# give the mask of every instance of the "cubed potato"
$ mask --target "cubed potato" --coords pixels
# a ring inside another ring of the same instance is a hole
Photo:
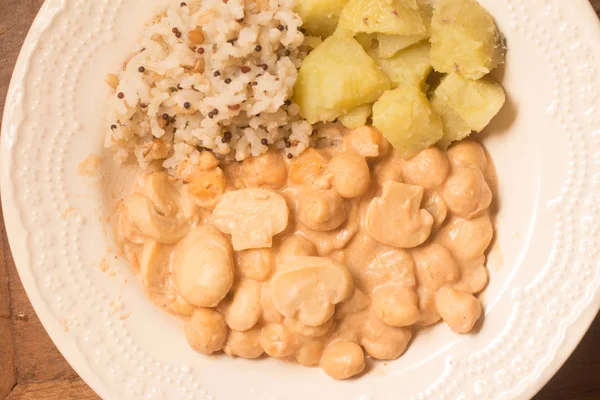
[[[339,117],[340,122],[347,128],[354,129],[365,125],[372,112],[372,104],[367,104],[358,107]]]
[[[447,149],[452,142],[464,139],[470,135],[472,131],[466,123],[442,97],[436,93],[434,93],[430,101],[433,111],[439,116],[443,126],[444,134],[443,138],[438,142],[437,146],[443,149]]]
[[[367,53],[372,50],[375,46],[376,42],[376,35],[374,34],[362,33],[358,33],[354,35],[354,36],[357,41],[363,48]]]
[[[436,71],[447,73],[456,73],[470,79],[478,79],[487,74],[502,62],[504,58],[505,49],[503,38],[492,17],[485,9],[474,0],[440,0],[435,4],[431,25],[431,54],[432,64]]]
[[[406,36],[382,34],[377,34],[378,45],[377,54],[379,58],[388,58],[392,57],[402,50],[403,50],[427,38],[427,35],[410,35]]]
[[[349,30],[354,32],[381,33],[401,35],[418,35],[427,33],[427,26],[422,14],[421,8],[416,0],[350,0],[343,9],[340,18],[338,28]]]
[[[456,74],[450,74],[443,78],[435,93],[438,96],[451,107],[454,111],[466,124],[471,129],[477,132],[481,132],[497,114],[505,103],[505,93],[503,88],[500,84],[488,76],[476,81],[466,79]]]
[[[428,33],[428,36],[430,36],[431,20],[432,22],[433,11],[432,0],[417,0],[417,3],[419,7],[421,14]]]
[[[361,105],[371,103],[377,100],[385,90],[390,88],[389,80],[356,40],[350,37],[336,34],[328,38],[305,58],[300,68],[295,88],[294,101],[299,105],[301,110],[300,114],[311,123],[315,123],[319,121],[330,121],[347,112]]]
[[[403,50],[396,55],[390,58],[380,58],[371,53],[376,62],[390,79],[394,88],[399,86],[416,87],[420,88],[425,81],[432,69],[430,62],[430,45],[428,41],[422,41],[422,42]]]
[[[313,49],[315,48],[323,42],[323,41],[320,37],[316,36],[305,36],[302,45],[305,46],[310,47],[308,48]]]
[[[396,89],[385,92],[373,107],[373,124],[395,148],[401,158],[408,159],[439,141],[443,136],[442,124],[439,118],[433,111],[424,93],[418,88],[408,88],[403,86]]]
[[[303,21],[303,27],[309,35],[317,36],[324,39],[332,34],[336,29],[341,12],[348,0],[298,0],[295,9]]]

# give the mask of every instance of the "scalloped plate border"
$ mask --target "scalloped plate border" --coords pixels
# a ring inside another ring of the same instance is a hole
[[[582,296],[575,312],[550,314],[560,317],[560,331],[555,340],[548,344],[546,357],[539,357],[532,371],[519,381],[510,383],[511,389],[495,393],[486,391],[487,382],[484,378],[468,379],[484,366],[478,366],[479,360],[490,351],[487,347],[471,356],[468,361],[447,359],[449,366],[438,380],[413,399],[446,398],[470,399],[474,394],[481,398],[515,398],[532,397],[557,371],[578,344],[600,308],[600,300],[596,246],[598,233],[597,222],[600,176],[597,165],[600,161],[600,152],[595,153],[592,161],[588,162],[585,157],[578,159],[574,143],[579,143],[581,152],[598,150],[600,131],[598,94],[600,90],[597,71],[600,67],[600,61],[594,56],[579,59],[578,71],[590,73],[589,80],[596,79],[585,91],[583,86],[579,87],[581,98],[591,102],[588,114],[575,116],[570,102],[574,77],[566,77],[567,87],[557,84],[558,78],[571,72],[564,61],[566,51],[579,51],[583,48],[590,54],[600,54],[600,24],[587,0],[571,0],[569,6],[556,0],[509,0],[506,4],[511,14],[510,28],[523,31],[535,43],[539,45],[548,60],[559,60],[550,66],[557,102],[548,111],[567,135],[569,143],[570,174],[555,205],[559,209],[562,203],[569,201],[565,208],[566,231],[575,230],[571,213],[576,206],[584,204],[592,209],[595,218],[586,229],[591,229],[591,240],[583,239],[578,243],[567,243],[569,250],[576,244],[590,256],[591,265],[575,265],[572,272],[579,273],[590,282],[588,287],[578,289]],[[40,38],[57,23],[57,17],[66,10],[91,4],[81,0],[47,0],[42,7],[25,42],[15,69],[9,90],[3,119],[1,145],[1,175],[2,202],[9,241],[21,280],[42,323],[54,342],[67,360],[89,385],[103,398],[122,398],[125,393],[110,386],[101,377],[98,368],[106,367],[91,365],[89,355],[84,354],[80,343],[65,332],[63,321],[58,320],[40,289],[40,278],[33,262],[37,255],[28,251],[28,244],[32,239],[37,244],[48,239],[27,228],[24,217],[34,225],[43,226],[44,216],[38,216],[36,209],[28,210],[29,214],[23,214],[22,204],[17,205],[13,167],[20,167],[17,150],[26,151],[19,142],[24,124],[28,121],[24,102],[31,57],[39,48]],[[176,368],[162,365],[160,370],[164,372],[167,384],[183,384],[187,398],[214,398],[203,389],[194,384],[188,367]],[[554,31],[550,32],[530,19],[525,10],[529,7],[542,10],[545,16],[552,18],[554,11],[566,12],[569,21],[577,21],[577,26],[558,20]],[[526,288],[511,293],[515,303],[514,314],[521,312],[524,319],[530,317],[522,301],[533,290],[545,290],[540,279],[534,279]],[[459,364],[469,371],[466,375],[461,372],[451,382],[451,387],[463,387],[460,382],[475,384],[466,391],[445,394],[440,390],[448,380],[455,364]],[[64,225],[76,235],[81,235],[84,218],[78,215],[74,221]],[[139,397],[143,394],[152,396],[142,388],[137,390],[135,378],[126,384],[132,391],[126,397]],[[564,49],[550,39],[557,34],[565,35]],[[516,370],[526,361],[515,357],[510,364]],[[113,0],[108,7],[119,8],[125,0]],[[584,183],[591,195],[583,199]],[[83,337],[84,341],[93,340],[93,335],[86,333]],[[89,33],[82,43],[89,43],[92,37]],[[502,376],[488,376],[501,383]],[[47,170],[51,174],[59,174],[65,171]],[[108,22],[115,23],[113,15],[108,17]],[[589,148],[585,147],[585,139],[592,143]],[[592,174],[590,164],[596,165]],[[106,328],[114,330],[109,322]],[[48,287],[52,288],[52,282],[47,282]],[[483,0],[488,4],[494,0]]]

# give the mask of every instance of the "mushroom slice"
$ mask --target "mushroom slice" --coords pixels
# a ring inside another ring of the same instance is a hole
[[[272,191],[264,189],[243,189],[226,193],[222,196],[213,213],[215,225],[221,232],[231,235],[233,247],[237,251],[258,248],[271,248],[273,236],[284,231],[288,224],[289,212],[285,199],[280,195]]]
[[[170,253],[168,250],[162,248],[160,244],[153,240],[149,240],[144,243],[140,258],[140,271],[143,285],[149,288],[155,288],[161,286],[161,285],[169,275],[169,270],[168,266]]]
[[[170,181],[168,174],[164,172],[156,172],[143,177],[140,181],[140,186],[139,193],[148,198],[159,212],[164,215],[169,216],[175,215],[178,211],[179,193]]]
[[[346,201],[334,190],[324,190],[307,194],[301,197],[300,204],[300,210],[298,218],[301,223],[310,229],[323,232],[331,231],[340,227],[346,220],[348,216],[348,207]]]
[[[230,244],[222,234],[211,226],[203,225],[196,228],[184,239],[175,246],[171,261],[171,266],[174,282],[182,296],[188,303],[198,307],[215,307],[227,294],[233,285],[234,273],[233,254]]]
[[[366,216],[366,232],[374,239],[384,244],[399,248],[413,248],[423,243],[430,235],[433,223],[433,217],[425,210],[420,208],[424,192],[423,187],[405,184],[387,180],[384,185],[382,196],[374,198],[369,205]]]
[[[139,194],[133,194],[124,199],[124,205],[127,212],[130,216],[132,220],[144,235],[153,239],[159,243],[172,244],[177,242],[187,235],[190,229],[190,224],[189,220],[183,220],[176,218],[170,218],[158,212],[151,200],[144,196]]]
[[[270,285],[271,298],[277,310],[288,318],[294,318],[303,324],[315,327],[323,325],[334,315],[335,305],[347,299],[352,295],[353,289],[352,277],[345,266],[328,258],[303,256],[289,259],[279,266],[279,270],[272,279]]]

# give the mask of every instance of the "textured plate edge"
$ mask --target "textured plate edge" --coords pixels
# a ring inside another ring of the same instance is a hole
[[[20,277],[30,300],[40,320],[54,343],[67,361],[94,391],[104,398],[118,398],[118,394],[113,391],[100,380],[96,379],[85,358],[80,355],[76,344],[69,340],[59,323],[47,311],[47,307],[37,289],[24,246],[27,233],[17,215],[8,215],[5,210],[15,208],[14,195],[9,178],[10,152],[12,145],[8,138],[9,128],[9,121],[22,120],[22,112],[18,109],[22,92],[16,89],[27,73],[29,57],[35,49],[40,36],[53,20],[51,10],[55,7],[59,13],[61,8],[66,7],[67,0],[46,0],[39,12],[27,36],[15,67],[7,95],[2,127],[2,135],[0,147],[0,156],[4,161],[0,177],[0,187],[2,191],[2,203],[7,235],[11,249],[15,249],[13,256]],[[592,294],[579,314],[564,328],[562,340],[552,359],[531,382],[528,386],[519,392],[514,393],[514,398],[531,398],[544,387],[569,358],[584,336],[600,310],[600,291]],[[583,32],[590,47],[595,48],[600,55],[600,45],[597,41],[600,36],[600,21],[588,0],[573,0],[569,6],[578,16],[581,24],[592,32]],[[47,13],[48,17],[40,18]]]
[[[40,321],[53,343],[67,362],[94,392],[104,399],[118,398],[118,394],[112,390],[101,380],[96,378],[87,361],[82,355],[75,342],[69,340],[59,322],[54,319],[37,288],[29,263],[27,251],[25,244],[28,236],[25,228],[17,213],[7,214],[8,209],[16,209],[14,195],[9,172],[12,159],[11,154],[13,137],[12,126],[23,121],[24,117],[21,107],[23,92],[21,83],[24,79],[29,67],[29,58],[36,49],[42,33],[51,26],[55,19],[67,6],[67,0],[45,0],[37,14],[28,32],[13,70],[5,102],[4,114],[2,119],[0,145],[0,158],[3,162],[0,168],[0,185],[2,209],[7,238],[16,268],[20,279],[28,297]]]
[[[569,325],[567,325],[562,333],[562,339],[549,364],[545,367],[542,370],[533,381],[522,390],[514,394],[514,399],[531,399],[543,389],[565,364],[585,336],[597,316],[600,315],[600,292],[598,289],[586,303],[579,313]],[[582,32],[586,37],[589,46],[596,49],[596,54],[600,54],[600,20],[594,9],[588,0],[572,0],[569,6],[577,12],[579,16],[580,26],[589,27],[590,32]]]

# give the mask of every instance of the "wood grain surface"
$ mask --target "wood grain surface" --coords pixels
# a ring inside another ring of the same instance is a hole
[[[38,400],[97,399],[96,395],[79,377],[64,359],[45,332],[29,301],[18,276],[6,237],[3,220],[0,214],[0,399],[21,400],[25,399]],[[563,368],[534,399],[536,400],[600,400],[600,317],[598,317],[585,337]],[[0,0],[0,116],[3,112],[6,94],[12,71],[25,35],[44,0]],[[591,0],[596,12],[600,14],[600,0]]]

